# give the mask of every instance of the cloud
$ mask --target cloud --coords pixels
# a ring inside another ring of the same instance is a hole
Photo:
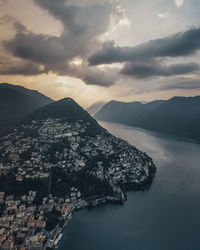
[[[159,13],[157,16],[162,19],[167,19],[169,17],[169,13],[166,11],[167,12]]]
[[[117,70],[108,68],[109,67],[105,67],[101,69],[100,69],[97,67],[88,67],[88,65],[87,64],[83,62],[81,65],[82,66],[78,66],[73,64],[68,64],[67,67],[67,71],[69,76],[79,78],[83,80],[86,84],[91,85],[96,85],[101,86],[108,87],[115,84],[118,76]]]
[[[173,90],[177,89],[190,90],[200,89],[200,78],[199,80],[193,79],[177,79],[168,84],[162,85],[163,86],[159,88],[162,90]]]
[[[193,29],[167,37],[150,41],[141,45],[134,47],[119,47],[111,43],[104,45],[102,50],[95,52],[88,60],[91,66],[92,65],[109,64],[119,62],[132,62],[140,60],[140,61],[147,60],[160,57],[162,58],[167,57],[172,57],[189,56],[193,54],[200,49],[200,28],[196,28],[198,29]]]
[[[106,0],[102,1],[96,0],[93,1],[87,0],[82,1],[62,0],[57,1],[53,0],[34,0],[35,3],[42,9],[47,12],[62,23],[63,27],[62,33],[59,37],[51,35],[36,34],[27,29],[24,25],[16,21],[12,21],[16,32],[15,37],[10,40],[3,41],[3,47],[14,56],[30,63],[33,72],[33,65],[37,67],[43,66],[43,72],[52,72],[61,75],[68,75],[82,79],[87,84],[93,84],[103,86],[109,86],[115,83],[115,77],[111,72],[107,74],[106,70],[102,70],[98,68],[93,69],[89,68],[85,62],[90,54],[97,50],[100,46],[99,37],[109,29],[110,22],[114,19],[118,22],[121,20],[120,13],[120,9],[116,7],[120,1],[113,2]],[[79,58],[84,62],[78,66],[72,67],[70,63],[76,58]],[[29,71],[25,68],[25,72],[21,66],[21,74],[27,75]],[[9,71],[12,72],[12,66]],[[116,15],[118,16],[119,20],[117,20]],[[25,65],[28,66],[27,62]],[[124,19],[124,14],[122,16]]]
[[[76,47],[75,43],[71,45],[71,46],[64,42],[69,38],[64,35],[60,38],[51,36],[35,34],[26,30],[21,31],[21,28],[19,33],[18,31],[13,40],[4,42],[4,47],[11,52],[15,56],[20,59],[24,59],[26,62],[23,66],[19,66],[13,68],[13,66],[7,67],[6,72],[12,74],[21,74],[26,75],[36,73],[40,74],[42,70],[37,70],[38,66],[36,65],[43,65],[44,68],[42,72],[49,73],[47,72],[52,72],[62,76],[68,75],[69,76],[78,78],[83,80],[87,84],[92,85],[109,86],[115,84],[115,75],[111,73],[111,71],[100,69],[97,67],[88,67],[84,61],[78,65],[74,65],[70,63],[76,56],[84,58],[81,53],[84,53],[84,48],[81,46]],[[30,64],[30,69],[27,68]],[[27,62],[29,60],[29,65]],[[80,49],[80,53],[78,52]]]
[[[91,70],[87,70],[83,77],[84,82],[90,85],[93,84],[91,85],[95,84],[96,85],[108,87],[115,84],[117,76],[117,74],[112,74],[114,73],[109,71],[111,70],[106,71],[102,70],[93,69],[91,72]]]
[[[163,91],[163,94],[166,90],[169,93],[168,91],[175,91],[171,93],[176,93],[176,95],[180,92],[180,93],[184,93],[183,92],[179,90],[185,90],[185,94],[187,95],[187,89],[188,91],[188,95],[194,91],[200,89],[200,79],[199,77],[193,78],[188,75],[187,77],[179,76],[174,76],[166,77],[163,82],[163,78],[157,78],[152,81],[151,79],[142,78],[140,79],[140,83],[139,85],[137,81],[132,81],[132,83],[128,82],[126,87],[125,89],[123,83],[122,85],[121,83],[120,95],[121,97],[121,92],[125,91],[125,96],[136,94],[138,95],[158,92]],[[198,96],[198,92],[196,92],[197,94]],[[115,85],[118,86],[120,85]]]
[[[187,63],[173,64],[167,65],[160,62],[155,61],[151,61],[151,63],[127,63],[123,69],[122,69],[121,73],[125,75],[133,76],[136,78],[145,78],[159,76],[164,76],[183,75],[188,74],[199,70],[200,69],[200,65],[196,63]]]
[[[59,62],[60,61],[66,60],[66,57],[70,55],[66,53],[64,45],[62,39],[55,37],[45,35],[41,35],[35,34],[26,30],[25,32],[23,31],[18,31],[13,40],[3,42],[4,47],[9,51],[15,56],[24,59],[40,63],[48,64],[48,62],[55,63]]]
[[[177,7],[181,7],[184,3],[184,0],[175,0],[175,3]]]
[[[170,58],[175,58],[193,55],[196,51],[200,49],[200,28],[196,29],[191,29],[187,31],[180,33],[175,34],[171,36],[159,39],[153,40],[135,47],[117,47],[113,41],[108,41],[103,44],[102,50],[95,52],[88,60],[90,65],[96,65],[118,63],[125,63],[124,67],[120,73],[124,75],[128,75],[137,78],[144,78],[160,76],[168,76],[185,75],[191,73],[196,72],[200,70],[200,66],[196,63],[180,63],[166,64],[165,61]]]
[[[32,31],[27,29],[23,24],[8,16],[1,20],[3,22],[12,22],[15,30],[15,34],[13,38],[2,43],[4,49],[11,54],[12,60],[0,62],[0,74],[11,74],[34,75],[51,72],[61,76],[68,76],[81,79],[88,85],[95,85],[108,87],[120,81],[128,80],[127,75],[139,79],[143,79],[160,76],[170,76],[183,75],[195,72],[199,70],[199,65],[196,63],[186,63],[166,64],[166,59],[193,55],[200,47],[200,29],[196,28],[159,39],[152,40],[146,43],[133,47],[120,47],[116,45],[114,41],[108,41],[103,44],[103,48],[99,50],[102,46],[100,38],[115,27],[122,25],[130,25],[130,22],[126,15],[122,0],[61,0],[57,1],[53,0],[33,0],[40,9],[52,16],[62,24],[62,31],[60,36],[37,34]],[[124,69],[115,69],[113,63],[124,63]],[[168,15],[168,12],[161,12],[158,16],[165,19]],[[81,61],[79,65],[71,64],[75,60]],[[103,64],[112,64],[109,68],[104,65],[100,67],[96,67]],[[179,0],[175,2],[180,6],[184,2]]]
[[[35,0],[36,3],[42,8],[47,11],[57,19],[61,21],[64,27],[64,29],[68,32],[68,36],[82,40],[84,37],[89,43],[89,39],[93,39],[97,36],[102,34],[108,27],[112,10],[112,6],[107,2],[102,3],[104,4],[99,3],[80,5],[74,4],[75,1],[69,1],[62,0],[58,1],[50,0]],[[77,43],[79,41],[73,40],[73,42]],[[84,46],[88,46],[85,43]]]
[[[35,34],[25,29],[19,28],[23,26],[19,23],[14,23],[16,31],[15,37],[9,41],[4,41],[4,47],[6,48],[16,56],[22,58],[32,60],[36,62],[45,63],[51,62],[66,61],[74,57],[84,57],[89,53],[97,48],[98,44],[97,37],[106,31],[109,23],[111,12],[111,7],[107,4],[93,4],[84,6],[66,5],[67,2],[63,0],[59,1],[45,0],[43,1],[35,0],[39,6],[46,10],[57,19],[59,19],[62,23],[64,28],[60,37]]]
[[[37,75],[43,73],[45,73],[44,72],[43,68],[39,65],[35,63],[27,61],[17,60],[12,60],[8,58],[4,57],[0,57],[0,75]]]

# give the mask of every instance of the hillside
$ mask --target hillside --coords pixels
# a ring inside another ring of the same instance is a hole
[[[126,199],[126,194],[128,190],[143,190],[149,187],[153,180],[155,174],[156,168],[151,158],[144,152],[142,152],[126,142],[113,136],[104,129],[83,109],[71,98],[65,98],[40,108],[25,117],[4,136],[0,137],[0,168],[1,172],[0,177],[0,212],[7,219],[10,215],[10,210],[9,206],[10,198],[12,204],[16,202],[18,207],[24,212],[20,218],[22,223],[19,225],[18,210],[12,211],[13,218],[12,222],[16,224],[20,231],[23,231],[24,225],[27,225],[27,231],[20,240],[20,245],[24,246],[30,237],[38,237],[38,231],[45,240],[38,249],[45,249],[46,243],[51,242],[54,232],[61,232],[66,222],[68,222],[72,215],[77,209],[94,206],[107,202],[114,202],[123,203]],[[16,236],[15,232],[10,231],[12,237]],[[14,245],[19,245],[17,240]]]
[[[29,113],[39,108],[52,102],[53,100],[36,91],[29,90],[25,88],[8,84],[0,84],[0,132],[7,129],[8,127],[13,125],[20,120]]]
[[[97,102],[88,107],[87,110],[88,113],[93,116],[94,115],[98,112],[99,112],[102,107],[107,103],[103,101],[98,101],[100,102]]]
[[[96,119],[100,120],[116,122],[121,123],[127,125],[134,126],[157,132],[171,136],[176,137],[191,139],[195,140],[200,141],[200,133],[199,129],[200,123],[200,97],[199,96],[195,97],[174,97],[168,100],[164,101],[156,101],[145,104],[139,103],[126,103],[114,102],[112,101],[103,107],[95,116]]]
[[[41,100],[44,100],[42,101],[46,103],[44,104],[48,104],[53,101],[52,99],[48,97],[36,90],[34,90],[28,89],[22,86],[10,84],[8,83],[0,83],[0,90],[3,89],[10,89],[18,91],[18,92],[26,94],[33,97],[37,98]]]
[[[8,193],[22,194],[25,190],[29,191],[35,189],[39,194],[38,200],[50,192],[57,196],[66,196],[74,186],[81,192],[84,200],[91,201],[93,196],[112,196],[119,201],[123,200],[128,189],[135,189],[144,188],[150,185],[153,179],[155,170],[155,166],[151,158],[126,142],[113,136],[103,128],[80,106],[72,98],[64,98],[64,99],[54,102],[42,107],[23,118],[8,134],[0,139],[0,163],[10,177],[1,180],[0,185],[0,189]],[[49,187],[49,174],[51,178],[52,185]],[[13,185],[7,185],[9,178]],[[13,165],[16,167],[13,172]]]
[[[177,137],[186,138],[200,141],[200,129],[199,131],[200,123],[200,96],[195,97],[175,97],[171,99],[166,101],[157,107],[147,114],[140,120],[134,123],[134,126],[136,126],[158,132]]]
[[[162,103],[164,101],[155,101],[147,104],[143,104],[139,102],[121,102],[115,101],[113,100],[108,103],[102,107],[102,109],[93,117],[98,120],[110,121],[124,124],[128,125],[132,125],[134,121],[135,122],[139,120],[146,114]]]
[[[88,123],[87,130],[90,135],[94,134],[95,135],[100,132],[105,131],[101,126],[99,126],[96,120],[90,116],[88,112],[86,111],[72,99],[70,98],[65,98],[58,101],[49,104],[40,108],[26,116],[21,122],[22,123],[29,122],[33,120],[44,120],[50,118],[55,119],[59,119],[63,118],[65,120],[69,122],[74,122],[78,120],[82,120],[84,123]]]

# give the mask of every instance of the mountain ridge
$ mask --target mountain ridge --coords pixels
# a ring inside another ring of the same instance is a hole
[[[100,109],[108,102],[102,101],[98,101],[100,102],[96,102],[91,105],[86,109],[89,114],[93,116],[94,115],[99,111],[100,111]]]
[[[99,125],[97,121],[93,118],[78,104],[72,99],[67,97],[44,106],[29,114],[20,121],[4,136],[0,137],[0,163],[10,169],[11,173],[10,177],[14,187],[8,187],[7,182],[2,180],[1,189],[9,193],[22,194],[28,182],[28,188],[33,191],[33,186],[39,194],[39,201],[43,197],[51,193],[57,196],[69,194],[74,186],[83,194],[84,204],[107,202],[107,196],[115,201],[122,202],[126,199],[126,191],[131,190],[143,189],[147,188],[151,185],[156,169],[152,159],[144,152],[137,149],[126,142],[112,135]],[[52,180],[53,185],[49,187],[48,183],[50,175]],[[12,172],[12,165],[15,164],[15,173]],[[39,179],[40,187],[36,187]],[[97,201],[92,197],[98,197]]]
[[[137,120],[144,112],[146,112],[145,108],[147,104],[145,104],[138,102],[121,102],[113,100],[108,103],[102,107],[102,108],[94,117],[98,120],[103,120],[117,122],[128,125],[132,125],[133,121]],[[147,109],[152,109],[156,106],[160,104],[162,101],[154,101],[150,103],[149,104],[149,108]]]
[[[94,116],[97,120],[101,120],[121,123],[126,125],[133,126],[145,129],[175,137],[186,139],[190,139],[200,141],[200,133],[198,128],[200,125],[200,96],[188,97],[182,97],[176,96],[164,101],[160,100],[151,102],[144,104],[136,102],[129,103],[117,102],[110,102],[106,105]],[[130,104],[130,108],[126,108],[129,106]]]
[[[47,96],[46,96],[37,90],[31,89],[29,89],[20,85],[15,85],[8,83],[0,83],[0,89],[6,88],[13,89],[14,89],[22,93],[24,93],[34,97],[44,97],[42,98],[46,99],[47,102],[51,101],[55,101],[54,100]]]
[[[28,114],[33,111],[39,108],[40,107],[50,103],[54,101],[53,100],[37,91],[33,91],[20,86],[11,85],[6,83],[7,84],[2,83],[1,85],[0,83],[0,118],[1,116],[0,125],[0,133],[15,124]]]
[[[91,129],[90,133],[89,131],[87,132],[91,134],[95,133],[105,131],[98,123],[95,119],[91,117],[89,113],[85,110],[77,103],[71,98],[67,97],[62,99],[46,105],[41,107],[38,109],[32,112],[22,119],[18,124],[22,124],[33,120],[44,120],[50,118],[55,118],[53,119],[60,118],[64,118],[68,121],[73,122],[77,120],[82,120],[86,122],[90,123],[89,129]]]

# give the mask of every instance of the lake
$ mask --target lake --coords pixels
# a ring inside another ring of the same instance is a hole
[[[74,214],[72,219],[65,229],[63,237],[60,243],[60,250],[200,250],[200,145],[194,143],[162,137],[147,131],[107,122],[99,123],[114,135],[126,140],[130,143],[146,153],[153,158],[157,168],[156,176],[151,187],[145,191],[129,192],[127,201],[122,205],[107,204],[91,209],[84,209]]]

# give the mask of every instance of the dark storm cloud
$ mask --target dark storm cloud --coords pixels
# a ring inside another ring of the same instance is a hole
[[[76,1],[64,0],[54,1],[56,0],[34,0],[40,7],[47,11],[57,19],[59,19],[67,30],[76,36],[85,35],[86,32],[89,37],[95,36],[104,32],[107,27],[109,20],[112,6],[107,2],[99,1],[99,3],[95,3],[93,4],[75,5]]]
[[[3,42],[4,47],[11,52],[15,56],[23,59],[27,59],[33,61],[41,63],[48,64],[48,62],[52,62],[57,63],[58,61],[62,61],[66,59],[66,54],[64,46],[62,43],[62,39],[60,39],[56,37],[47,36],[43,35],[38,35],[31,32],[17,32],[17,33],[13,40]]]
[[[167,37],[150,41],[137,47],[119,47],[115,46],[114,42],[107,42],[103,45],[103,49],[98,51],[101,45],[98,38],[107,31],[111,22],[117,16],[119,21],[120,17],[119,8],[115,8],[114,1],[102,0],[61,0],[57,1],[53,0],[33,0],[42,10],[47,12],[62,24],[62,31],[59,37],[51,35],[36,34],[26,28],[23,24],[7,16],[1,22],[11,21],[16,32],[14,38],[2,42],[3,47],[16,58],[21,60],[19,64],[4,63],[0,70],[0,74],[8,72],[4,74],[14,74],[29,75],[52,72],[58,75],[74,77],[81,79],[87,84],[91,84],[108,87],[114,84],[121,76],[128,75],[137,78],[143,78],[161,76],[173,76],[192,73],[199,70],[199,65],[194,63],[175,64],[165,65],[165,58],[191,55],[200,48],[200,29],[193,29]],[[121,75],[114,69],[96,67],[100,64],[110,64],[117,62],[126,62],[125,67],[120,71]],[[82,65],[74,65],[70,62],[78,58],[82,60]],[[90,64],[88,67],[88,60]]]
[[[153,58],[164,57],[171,57],[188,56],[193,54],[196,50],[200,49],[200,28],[196,29],[192,29],[182,33],[178,33],[174,35],[160,39],[152,40],[147,43],[134,47],[118,47],[111,43],[105,45],[102,50],[98,51],[88,58],[90,65],[94,65],[107,64],[121,62],[132,62],[140,60],[141,61],[148,60]]]
[[[96,67],[87,67],[89,66],[85,63],[83,63],[81,67],[78,67],[74,65],[70,64],[67,65],[67,69],[68,75],[74,77],[82,79],[86,84],[91,85],[95,85],[107,87],[114,85],[118,75],[116,70],[113,69],[112,71],[109,69],[100,69]],[[61,71],[60,74],[62,73]]]
[[[104,32],[108,28],[111,12],[111,8],[108,4],[101,5],[95,4],[83,6],[65,5],[66,1],[59,1],[45,0],[43,1],[35,0],[40,6],[46,10],[57,19],[61,21],[63,25],[63,31],[60,37],[35,34],[27,30],[20,28],[23,27],[20,23],[15,22],[14,24],[17,32],[13,40],[3,42],[4,46],[16,56],[22,58],[31,60],[42,63],[51,63],[61,61],[66,61],[74,57],[84,57],[97,48],[98,43],[96,38]]]
[[[136,78],[143,78],[159,76],[165,76],[182,75],[191,73],[200,69],[200,65],[196,63],[186,63],[178,64],[164,65],[160,62],[157,62],[151,61],[151,63],[127,63],[121,72],[122,74],[127,75],[133,76]]]
[[[94,69],[93,71],[87,70],[87,71],[83,78],[84,82],[85,82],[90,85],[94,84],[100,86],[108,87],[115,84],[116,79],[116,75],[108,72],[106,72],[99,70]]]
[[[37,75],[43,73],[44,71],[41,66],[38,65],[38,64],[26,61],[14,61],[4,57],[0,57],[0,75]]]
[[[73,1],[69,1],[61,0],[57,1],[53,0],[35,0],[36,4],[58,20],[60,20],[63,25],[63,29],[62,33],[59,37],[41,34],[36,34],[28,30],[19,22],[13,22],[16,33],[13,39],[5,41],[2,43],[5,49],[10,52],[16,57],[30,62],[35,64],[42,65],[45,73],[50,71],[59,75],[65,75],[77,77],[89,84],[94,84],[104,86],[109,86],[113,84],[115,77],[108,76],[100,69],[96,68],[96,73],[93,69],[89,69],[84,65],[73,67],[69,63],[79,56],[84,62],[90,53],[95,51],[100,45],[97,38],[107,30],[109,25],[113,10],[113,5],[106,1],[92,3],[88,1],[89,4],[77,4]],[[21,68],[21,73],[25,75],[30,71],[26,71],[23,72]],[[10,71],[13,70],[11,66]]]

